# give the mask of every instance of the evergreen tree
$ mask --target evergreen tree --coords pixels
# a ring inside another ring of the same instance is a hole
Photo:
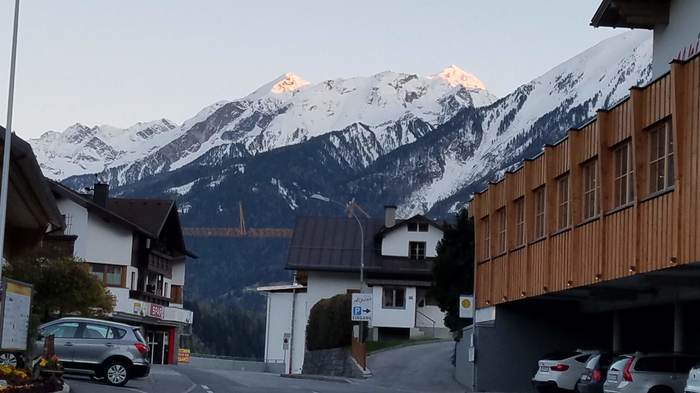
[[[438,302],[441,310],[446,313],[444,321],[446,326],[453,331],[458,330],[469,324],[472,320],[459,318],[459,295],[473,294],[474,272],[474,231],[473,220],[469,217],[466,209],[462,209],[457,215],[455,224],[445,223],[444,236],[437,246],[437,255],[433,269],[433,283],[431,292]]]

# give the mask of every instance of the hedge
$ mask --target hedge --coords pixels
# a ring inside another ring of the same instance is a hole
[[[345,347],[351,344],[352,329],[351,314],[351,295],[347,294],[343,294],[319,301],[311,309],[306,332],[306,346],[307,350],[315,350]]]

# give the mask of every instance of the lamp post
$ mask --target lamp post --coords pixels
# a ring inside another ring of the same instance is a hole
[[[7,205],[9,181],[9,171],[12,136],[12,121],[16,59],[19,12],[19,0],[15,0],[14,18],[10,68],[9,87],[7,107],[7,119],[5,133],[3,154],[2,171],[0,181],[0,283],[2,276],[2,267],[4,255],[4,242],[6,225]]]
[[[355,203],[354,199],[349,202],[345,205],[319,194],[313,194],[309,198],[329,203],[333,203],[345,209],[350,213],[357,223],[360,231],[360,292],[363,292],[364,288],[364,243],[365,241],[364,228],[360,220],[355,213],[354,207],[360,207]],[[363,334],[363,327],[361,322],[359,334],[359,341],[362,342]],[[364,214],[369,219],[369,215],[360,209]]]

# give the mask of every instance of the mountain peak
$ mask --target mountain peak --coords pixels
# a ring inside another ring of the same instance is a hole
[[[463,70],[455,65],[450,65],[435,76],[448,82],[452,86],[460,85],[468,89],[475,89],[486,90],[485,84],[475,76]]]
[[[272,86],[270,90],[272,93],[279,94],[285,93],[297,90],[301,87],[311,83],[303,79],[294,73],[288,72],[279,78]]]

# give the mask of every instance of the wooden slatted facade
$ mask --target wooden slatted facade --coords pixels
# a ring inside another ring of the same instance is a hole
[[[473,197],[468,208],[475,219],[476,247],[475,297],[478,308],[578,287],[700,260],[700,93],[700,56],[684,62],[674,62],[669,73],[644,86],[631,89],[629,96],[611,108],[599,111],[595,118],[582,127],[570,130],[566,138],[555,145],[547,146],[542,153]],[[500,209],[505,209],[507,250],[497,250],[498,227],[494,218]],[[544,187],[544,231],[537,237],[537,192]],[[524,198],[525,242],[518,242],[517,205]],[[665,147],[664,170],[654,161]],[[665,143],[657,142],[654,135],[666,135]],[[568,180],[568,191],[562,192],[560,183]],[[563,226],[560,216],[568,213],[568,224]],[[665,134],[657,133],[653,130],[665,130]]]

